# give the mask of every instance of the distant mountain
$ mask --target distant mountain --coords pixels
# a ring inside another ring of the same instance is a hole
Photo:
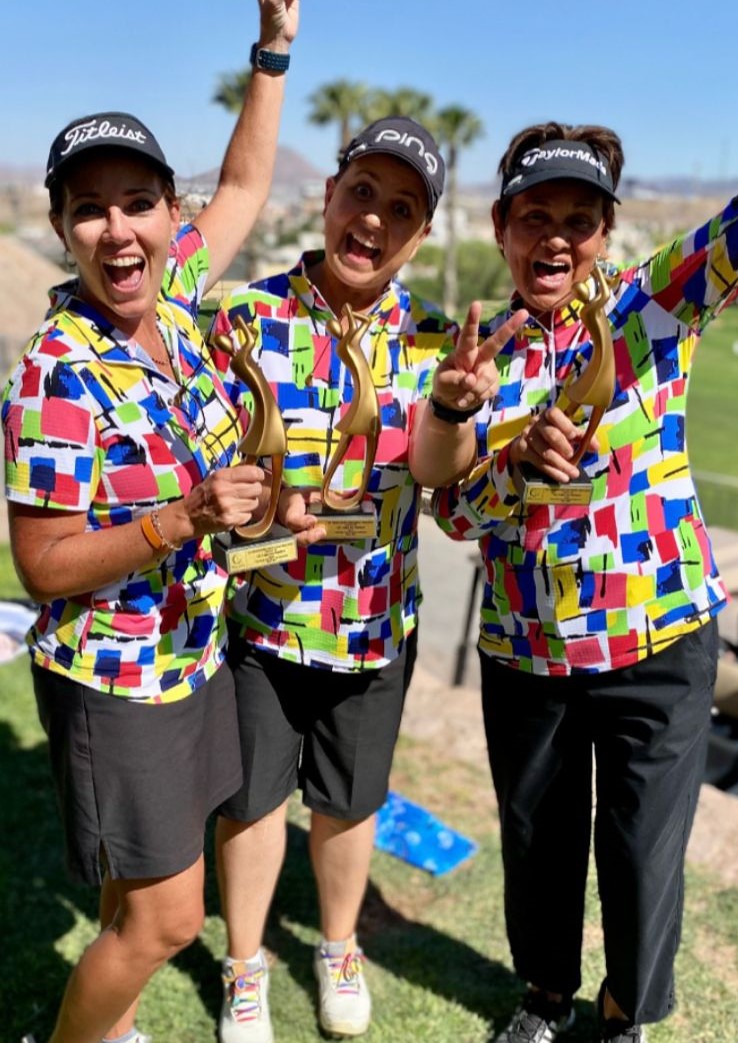
[[[737,192],[735,179],[706,179],[690,177],[685,175],[651,178],[623,177],[619,186],[618,195],[621,199],[665,196],[728,199]],[[499,194],[500,183],[498,179],[483,183],[469,183],[459,186],[459,194],[469,196],[480,196],[484,198],[495,199]]]
[[[283,188],[298,187],[307,182],[323,182],[327,174],[321,171],[294,149],[283,146],[278,146],[273,184],[276,189]],[[28,187],[41,187],[46,173],[43,168],[36,166],[0,163],[0,188],[11,186]],[[189,178],[177,177],[177,187],[179,191],[212,192],[217,184],[219,168],[215,168]]]
[[[735,179],[709,179],[677,175],[655,178],[623,177],[619,194],[622,199],[664,195],[683,197],[701,197],[728,198],[736,192]],[[273,183],[273,192],[286,195],[299,190],[307,183],[322,184],[327,172],[320,170],[294,148],[278,146]],[[0,189],[12,186],[33,188],[42,186],[45,174],[43,167],[0,163]],[[217,183],[219,167],[188,178],[176,178],[179,191],[206,194],[211,194]],[[492,180],[481,183],[466,183],[459,186],[459,194],[467,196],[480,196],[491,199],[498,194],[499,180]]]
[[[42,186],[45,176],[45,169],[37,166],[0,163],[0,188],[6,188],[12,186],[20,186],[29,188]]]
[[[618,194],[626,199],[647,195],[667,195],[679,197],[712,197],[728,199],[736,193],[736,184],[734,179],[707,179],[684,176],[672,176],[657,178],[645,178],[623,177]]]
[[[322,184],[327,174],[318,169],[293,148],[278,146],[272,185],[273,191],[299,191],[303,185],[310,182]],[[212,193],[217,185],[220,168],[215,168],[189,178],[178,178],[177,183],[178,190],[206,194]]]

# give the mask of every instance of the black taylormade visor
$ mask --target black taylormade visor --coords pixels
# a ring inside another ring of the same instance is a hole
[[[552,140],[530,149],[522,155],[503,179],[500,197],[509,197],[520,193],[538,184],[552,180],[567,179],[579,180],[591,184],[617,203],[621,202],[616,195],[609,166],[604,156],[582,141]]]

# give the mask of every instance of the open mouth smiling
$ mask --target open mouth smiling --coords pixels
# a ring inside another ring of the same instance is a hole
[[[346,240],[346,245],[347,253],[352,256],[372,261],[376,260],[381,255],[381,250],[370,242],[364,242],[352,233],[348,233]]]
[[[553,277],[566,275],[570,269],[569,263],[563,262],[556,262],[534,261],[533,268],[537,276],[541,277],[545,277],[549,276]]]
[[[140,257],[128,256],[107,259],[102,263],[106,273],[114,285],[121,288],[138,283],[145,267],[144,259]]]

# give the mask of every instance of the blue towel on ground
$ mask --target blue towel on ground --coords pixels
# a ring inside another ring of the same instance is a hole
[[[478,846],[473,840],[461,834],[442,822],[426,809],[391,790],[386,801],[377,814],[375,847],[437,876],[446,873],[476,853]]]

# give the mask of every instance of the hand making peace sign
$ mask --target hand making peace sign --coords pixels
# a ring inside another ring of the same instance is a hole
[[[528,312],[524,309],[517,311],[480,345],[479,340],[479,323],[481,312],[481,302],[475,301],[470,306],[464,323],[460,330],[454,350],[441,361],[435,373],[432,394],[435,400],[453,409],[470,410],[492,397],[499,386],[499,377],[495,361],[496,356],[527,320]]]

